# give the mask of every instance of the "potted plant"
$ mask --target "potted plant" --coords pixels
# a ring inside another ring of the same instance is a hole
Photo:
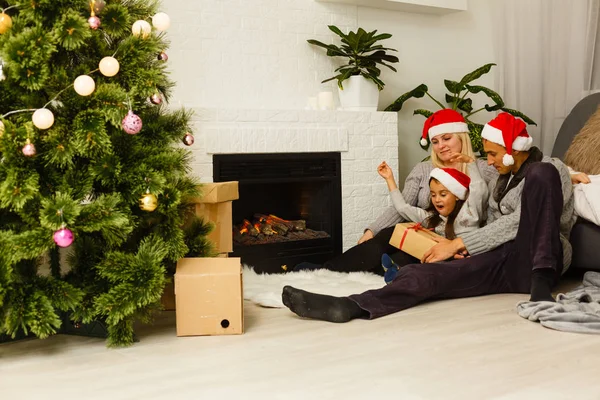
[[[402,95],[386,108],[385,111],[400,111],[405,102],[411,98],[420,98],[426,95],[436,103],[441,108],[451,108],[463,113],[469,128],[469,134],[472,144],[474,152],[478,152],[483,156],[483,148],[481,136],[483,125],[473,122],[470,118],[474,115],[482,111],[495,112],[501,110],[523,119],[528,125],[537,125],[534,121],[524,114],[519,111],[505,107],[505,103],[498,93],[486,87],[477,85],[470,85],[470,83],[488,73],[495,64],[489,63],[465,75],[459,82],[450,80],[444,80],[444,85],[449,92],[445,96],[445,101],[448,105],[447,107],[441,102],[436,99],[429,93],[428,88],[425,84],[421,84],[414,89]],[[482,93],[493,101],[493,105],[486,104],[484,107],[473,110],[473,100],[468,95]],[[413,115],[419,114],[427,118],[434,112],[422,109],[418,109],[413,112]],[[429,146],[429,142],[421,148],[427,150]]]
[[[395,56],[389,55],[385,51],[398,51],[394,49],[384,47],[376,42],[387,39],[393,35],[385,33],[376,35],[377,31],[367,32],[360,27],[356,32],[343,33],[337,26],[329,25],[329,29],[340,37],[342,44],[338,46],[333,44],[325,44],[316,40],[307,40],[310,44],[325,48],[329,57],[342,57],[347,59],[347,63],[336,69],[337,75],[322,81],[322,83],[337,79],[338,83],[340,102],[343,110],[376,111],[379,97],[379,91],[383,89],[385,83],[380,79],[381,71],[377,65],[383,65],[396,72],[395,68],[387,63],[396,63],[400,60]]]

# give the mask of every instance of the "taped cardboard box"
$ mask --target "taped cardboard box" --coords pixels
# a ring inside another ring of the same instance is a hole
[[[409,223],[398,223],[395,228],[389,243],[393,246],[419,259],[420,260],[427,251],[437,243],[436,239],[443,238],[443,237],[427,229],[416,223],[411,222]]]
[[[244,333],[243,312],[243,293],[242,270],[240,258],[184,258],[178,261],[175,277],[176,323],[177,336],[220,335],[240,334]]]
[[[164,311],[176,311],[176,305],[174,287],[174,279],[171,279],[165,286],[163,293],[161,297],[161,303]],[[221,258],[227,258],[229,253],[221,253],[216,255],[216,257]]]
[[[233,227],[232,220],[232,204],[231,200],[226,202],[218,203],[196,203],[196,215],[214,224],[214,228],[207,237],[211,242],[215,244],[215,250],[219,253],[228,253],[233,251],[233,236],[232,231]]]
[[[227,181],[229,182],[207,183],[201,185],[202,197],[198,199],[198,202],[203,203],[217,203],[239,199],[238,181]]]

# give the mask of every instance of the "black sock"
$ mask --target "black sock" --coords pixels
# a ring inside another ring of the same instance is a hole
[[[362,309],[353,301],[347,297],[337,297],[318,294],[308,292],[288,286],[283,287],[282,297],[283,303],[293,312],[302,317],[323,320],[331,322],[346,322],[361,317],[367,317],[368,313]]]
[[[530,301],[548,301],[555,302],[555,300],[552,296],[551,292],[555,282],[556,273],[553,269],[549,268],[540,268],[542,269],[537,269],[532,272],[531,290],[531,294]]]

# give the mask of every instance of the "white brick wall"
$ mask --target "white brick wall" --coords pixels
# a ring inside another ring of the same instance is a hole
[[[385,159],[393,170],[397,170],[397,114],[380,112],[309,111],[284,110],[195,109],[195,143],[191,148],[194,154],[193,173],[206,183],[212,181],[212,154],[251,153],[335,152],[341,152],[342,166],[342,196],[343,246],[345,251],[355,244],[367,225],[373,221],[390,203],[385,183],[377,174],[376,166]]]
[[[205,107],[251,109],[304,109],[308,96],[316,96],[319,91],[332,90],[337,98],[336,86],[334,82],[321,85],[321,81],[332,76],[337,61],[325,55],[325,51],[307,43],[306,39],[315,39],[328,43],[339,43],[339,38],[328,29],[327,25],[334,24],[344,31],[357,30],[357,6],[327,3],[318,3],[313,0],[163,0],[163,10],[170,15],[173,25],[167,36],[171,43],[169,53],[169,69],[173,72],[172,76],[178,84],[174,90],[174,99],[187,107]]]

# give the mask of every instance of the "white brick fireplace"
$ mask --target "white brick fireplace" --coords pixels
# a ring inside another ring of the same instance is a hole
[[[374,220],[390,203],[386,184],[376,171],[376,166],[385,159],[393,170],[397,172],[398,160],[397,114],[386,112],[304,111],[286,110],[211,109],[195,109],[195,142],[191,149],[194,155],[193,172],[204,182],[212,182],[213,176],[212,155],[219,154],[325,152],[340,152],[342,173],[342,227],[344,251],[355,244],[366,226]]]

